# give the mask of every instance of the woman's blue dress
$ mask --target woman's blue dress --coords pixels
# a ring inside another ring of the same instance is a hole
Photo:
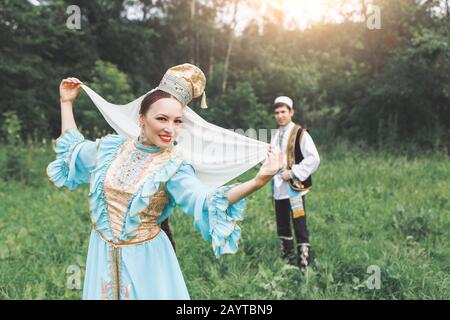
[[[242,214],[246,204],[244,199],[230,206],[225,194],[230,187],[226,186],[215,189],[206,188],[196,177],[193,167],[175,155],[172,150],[146,147],[136,142],[117,135],[110,135],[95,141],[86,140],[78,130],[70,129],[57,139],[55,147],[56,160],[49,164],[47,171],[50,180],[58,187],[64,186],[74,190],[78,185],[90,183],[89,201],[92,226],[89,245],[83,292],[83,299],[189,299],[189,295],[173,248],[166,234],[160,228],[161,222],[171,215],[177,204],[183,211],[194,218],[194,225],[205,240],[212,240],[212,245],[215,256],[236,252],[241,230],[236,222],[242,220]]]

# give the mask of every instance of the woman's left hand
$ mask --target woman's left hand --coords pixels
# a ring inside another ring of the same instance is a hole
[[[278,173],[285,165],[283,159],[282,154],[279,148],[274,147],[270,144],[268,151],[266,160],[261,167],[255,179],[260,183],[264,185],[270,181],[274,175]]]

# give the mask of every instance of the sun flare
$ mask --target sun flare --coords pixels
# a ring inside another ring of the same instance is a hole
[[[294,24],[298,27],[304,28],[316,22],[322,21],[325,18],[330,21],[338,22],[340,18],[337,10],[341,1],[337,0],[266,0],[268,5],[283,12],[286,20],[290,25]],[[350,7],[352,1],[349,2]]]

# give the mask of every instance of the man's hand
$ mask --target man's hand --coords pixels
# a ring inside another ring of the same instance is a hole
[[[285,170],[282,174],[282,178],[284,181],[288,181],[292,179],[291,174],[291,170]]]

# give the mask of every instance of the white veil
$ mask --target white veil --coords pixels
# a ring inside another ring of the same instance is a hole
[[[197,176],[204,184],[212,188],[218,187],[223,185],[265,160],[268,144],[245,136],[209,123],[202,118],[186,105],[183,113],[184,121],[182,131],[177,139],[178,144],[175,148],[183,159],[193,165]],[[136,140],[140,133],[138,122],[140,105],[145,95],[125,105],[116,105],[108,102],[87,86],[81,86],[100,111],[107,122],[118,134]]]

